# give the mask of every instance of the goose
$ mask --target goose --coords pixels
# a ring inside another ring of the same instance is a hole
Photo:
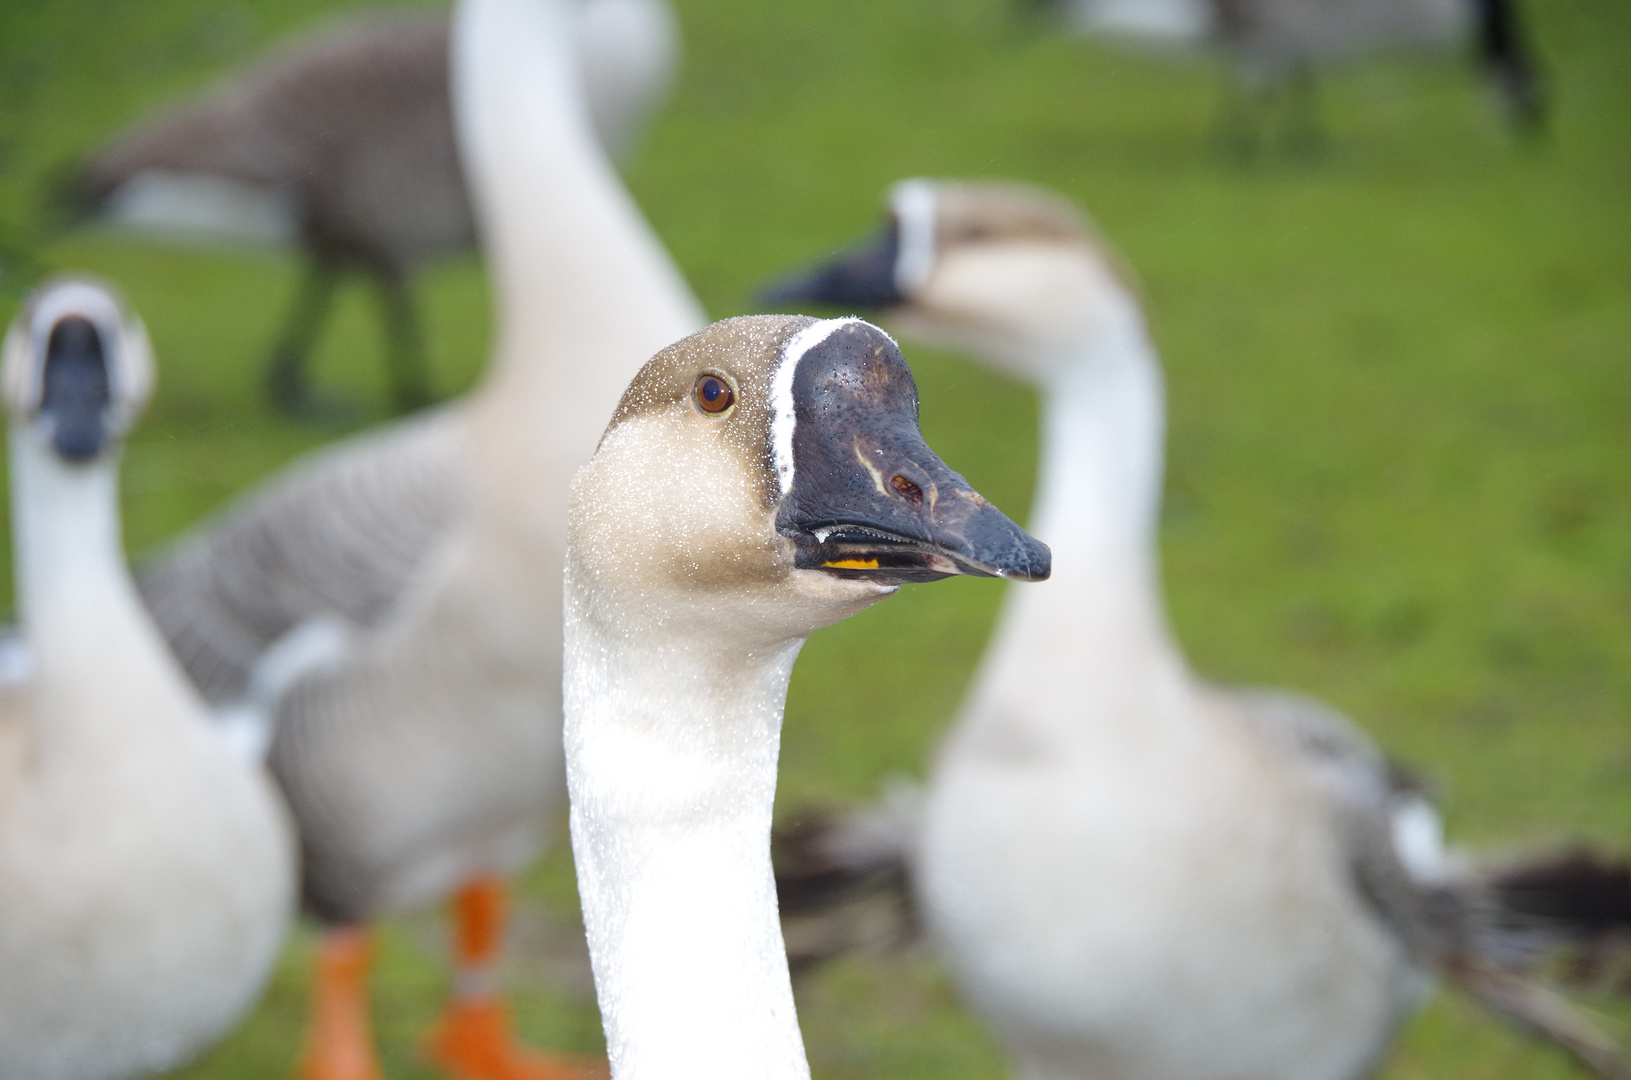
[[[1048,576],[1049,552],[979,496],[922,442],[912,373],[890,337],[861,320],[750,315],[716,323],[656,354],[629,385],[594,456],[573,481],[566,572],[564,699],[573,852],[614,1080],[705,1077],[715,1080],[801,1080],[808,1077],[777,914],[768,843],[782,713],[793,662],[809,633],[857,613],[908,583],[964,574],[1036,581]]]
[[[224,1033],[252,1005],[268,977],[294,908],[295,873],[290,824],[260,766],[233,755],[139,602],[120,550],[118,463],[121,440],[147,400],[153,376],[146,330],[108,288],[84,278],[48,281],[26,300],[6,335],[0,377],[11,423],[9,449],[20,630],[6,642],[0,680],[0,1073],[23,1080],[111,1080],[172,1068]]]
[[[1512,124],[1520,131],[1538,131],[1545,119],[1544,89],[1514,0],[1044,0],[1082,30],[1181,47],[1211,45],[1227,56],[1234,69],[1234,86],[1225,94],[1221,134],[1235,152],[1253,152],[1260,127],[1277,98],[1283,101],[1284,136],[1292,148],[1315,146],[1319,136],[1313,98],[1313,73],[1371,54],[1392,51],[1451,51],[1471,40]]]
[[[994,1028],[1024,1080],[1356,1080],[1373,1072],[1437,976],[1451,981],[1497,1012],[1539,1030],[1606,1075],[1628,1076],[1612,1045],[1554,995],[1497,965],[1503,943],[1444,850],[1434,809],[1345,718],[1316,701],[1287,691],[1219,687],[1188,667],[1162,612],[1156,548],[1164,424],[1161,370],[1134,290],[1116,257],[1069,202],[1018,184],[912,181],[894,187],[883,238],[773,289],[766,304],[819,303],[885,311],[900,333],[962,352],[1038,386],[1043,400],[1041,468],[1032,531],[1052,546],[1056,571],[1048,589],[1010,591],[960,714],[934,761],[915,831],[898,833],[924,922],[943,948],[968,1004]]]
[[[561,580],[569,477],[592,454],[602,427],[634,371],[656,350],[705,324],[699,307],[592,136],[570,52],[575,5],[569,0],[464,0],[454,12],[452,71],[459,138],[494,283],[496,328],[489,372],[470,396],[321,451],[229,506],[147,565],[139,585],[162,631],[207,699],[224,705],[251,697],[275,717],[268,761],[294,813],[302,843],[304,900],[323,925],[304,1070],[308,1080],[375,1074],[378,1066],[367,1018],[368,922],[451,894],[457,923],[454,994],[433,1038],[433,1055],[465,1075],[500,1080],[541,1075],[514,1040],[497,980],[504,878],[538,853],[565,792],[560,723]]]
[[[304,278],[272,354],[265,381],[273,404],[294,415],[319,415],[303,368],[344,275],[354,270],[370,278],[378,290],[388,347],[394,403],[404,413],[428,404],[433,397],[410,282],[418,265],[475,246],[476,230],[458,158],[448,80],[449,22],[444,12],[392,12],[351,19],[276,53],[240,76],[117,135],[89,155],[72,182],[77,204],[118,224],[145,229],[299,244],[305,264]],[[665,0],[582,0],[577,52],[596,134],[613,153],[627,152],[672,80],[678,49],[676,22]]]

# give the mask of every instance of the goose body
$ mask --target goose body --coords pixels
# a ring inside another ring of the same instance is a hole
[[[1515,126],[1534,129],[1544,122],[1543,85],[1529,48],[1515,0],[1056,0],[1054,5],[1080,30],[1177,47],[1211,46],[1229,57],[1241,92],[1227,100],[1225,120],[1236,128],[1226,133],[1239,139],[1256,138],[1247,128],[1268,103],[1262,99],[1292,92],[1287,122],[1312,126],[1311,73],[1378,54],[1410,52],[1446,52],[1472,45]],[[1293,135],[1315,135],[1314,130],[1292,131]]]
[[[407,410],[427,403],[429,390],[409,285],[415,271],[428,261],[475,246],[478,234],[459,158],[449,81],[449,21],[444,13],[397,12],[351,20],[284,51],[203,96],[119,135],[91,154],[76,178],[79,199],[117,223],[141,229],[300,244],[308,265],[305,283],[275,352],[270,377],[275,400],[294,409],[307,400],[301,363],[320,328],[341,273],[354,268],[372,277],[382,292],[399,406]],[[573,39],[596,138],[617,154],[630,148],[672,79],[679,45],[674,16],[664,0],[579,0]]]
[[[1305,749],[1271,729],[1274,708],[1338,741],[1332,764],[1384,827],[1392,800],[1384,761],[1340,719],[1301,699],[1245,696],[1205,684],[1188,669],[1164,622],[1155,561],[1163,419],[1161,375],[1136,304],[1124,287],[1101,277],[1090,337],[1055,358],[1045,386],[1043,469],[1031,525],[1056,551],[1055,593],[1010,595],[967,702],[931,771],[917,881],[932,932],[946,943],[968,999],[1004,1036],[1021,1077],[1043,1078],[1353,1080],[1369,1073],[1428,985],[1403,943],[1356,887],[1354,842],[1342,812]]]
[[[981,499],[921,441],[912,375],[889,337],[860,320],[764,316],[725,320],[658,353],[633,381],[592,460],[574,481],[567,570],[565,702],[573,843],[594,970],[615,1080],[703,1076],[736,1080],[808,1077],[779,924],[769,856],[770,822],[782,711],[793,662],[808,633],[861,611],[908,581],[928,581],[959,572],[1036,579],[1047,575],[1047,551]]]
[[[1060,199],[1018,186],[911,182],[896,187],[884,240],[781,288],[772,302],[818,301],[888,310],[903,332],[957,349],[1037,384],[1043,396],[1043,449],[1033,528],[1054,550],[1054,580],[1047,589],[1011,591],[961,712],[933,764],[919,827],[907,855],[923,920],[948,957],[969,1003],[993,1026],[1025,1080],[1357,1080],[1375,1069],[1436,975],[1446,974],[1504,1014],[1548,1031],[1517,1006],[1483,953],[1476,906],[1445,860],[1434,810],[1340,714],[1295,693],[1220,687],[1193,674],[1172,637],[1161,605],[1156,547],[1164,418],[1162,374],[1137,301],[1118,266],[1077,213]],[[1605,1043],[1572,1030],[1557,1037],[1583,1060],[1601,1065]]]
[[[495,284],[497,325],[490,373],[467,399],[318,453],[206,524],[145,570],[142,593],[189,671],[218,700],[256,689],[268,665],[277,671],[270,762],[300,825],[306,903],[331,926],[348,926],[445,895],[462,881],[513,871],[540,850],[550,814],[564,796],[560,741],[560,576],[564,550],[566,491],[572,470],[590,457],[604,420],[641,359],[702,323],[696,303],[590,134],[570,48],[575,7],[566,0],[470,0],[455,13],[453,72],[461,143]]]
[[[12,416],[10,455],[21,638],[0,686],[0,1073],[23,1080],[109,1080],[172,1068],[221,1035],[255,1001],[276,957],[294,905],[295,872],[289,824],[272,785],[258,767],[231,754],[137,598],[123,561],[118,523],[117,443],[144,400],[151,377],[144,330],[101,286],[70,279],[46,284],[25,306],[6,340],[4,384]]]

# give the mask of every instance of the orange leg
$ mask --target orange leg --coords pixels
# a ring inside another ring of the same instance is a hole
[[[320,941],[312,1001],[312,1013],[298,1072],[299,1080],[383,1080],[375,1050],[369,1017],[367,983],[371,957],[369,931],[363,926],[326,929]]]
[[[429,1041],[428,1052],[457,1080],[594,1080],[608,1076],[605,1063],[536,1052],[522,1047],[515,1037],[508,1007],[498,994],[497,977],[505,918],[506,889],[498,877],[477,877],[466,882],[455,895],[453,906],[455,922],[455,970],[454,993]]]

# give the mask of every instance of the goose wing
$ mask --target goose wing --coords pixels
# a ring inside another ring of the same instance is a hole
[[[456,412],[438,410],[310,455],[198,527],[144,564],[138,574],[138,589],[176,655],[207,700],[216,705],[242,700],[266,651],[295,628],[321,617],[337,617],[355,626],[372,626],[388,611],[459,511],[463,446]]]
[[[1492,1014],[1560,1047],[1586,1069],[1611,1080],[1631,1080],[1631,1064],[1594,1019],[1552,986],[1522,970],[1532,960],[1533,938],[1506,918],[1483,875],[1455,865],[1444,850],[1440,820],[1421,782],[1390,760],[1345,716],[1309,697],[1278,690],[1238,689],[1229,691],[1246,719],[1266,741],[1291,754],[1332,806],[1357,890],[1419,965],[1456,985]]]
[[[1357,888],[1414,956],[1423,962],[1438,952],[1451,893],[1445,887],[1451,873],[1443,846],[1441,821],[1421,781],[1388,758],[1346,716],[1310,697],[1283,690],[1239,688],[1228,691],[1245,719],[1263,740],[1290,756],[1333,808]]]

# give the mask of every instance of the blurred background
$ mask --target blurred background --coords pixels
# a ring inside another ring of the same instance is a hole
[[[1164,541],[1167,596],[1177,631],[1197,670],[1219,679],[1295,687],[1333,702],[1438,786],[1453,841],[1467,845],[1588,839],[1631,846],[1631,8],[1620,0],[1532,0],[1524,10],[1549,85],[1551,120],[1540,138],[1513,137],[1466,53],[1366,61],[1321,80],[1322,150],[1232,157],[1215,140],[1224,67],[1215,59],[1134,50],[1077,36],[1007,0],[675,0],[685,45],[677,88],[624,168],[634,194],[714,318],[750,311],[755,287],[844,243],[876,221],[885,185],[903,176],[1015,177],[1059,189],[1089,210],[1135,268],[1167,369],[1171,408]],[[117,282],[150,327],[161,371],[157,399],[128,448],[123,490],[129,550],[149,551],[291,457],[388,414],[380,325],[371,294],[349,283],[314,354],[313,377],[354,407],[351,427],[286,420],[264,401],[262,363],[302,272],[292,251],[164,244],[101,227],[53,232],[45,197],[66,167],[124,125],[250,61],[279,39],[351,6],[314,0],[39,0],[0,5],[0,319],[43,270],[86,269]],[[1003,586],[963,579],[904,595],[812,639],[795,674],[784,740],[781,806],[860,801],[892,773],[919,774],[956,707],[989,630]],[[817,1077],[1000,1078],[1002,1060],[927,953],[842,961],[802,985],[801,1014]],[[1036,460],[1033,395],[961,361],[914,350],[926,436],[949,462],[1016,517],[1027,511]],[[510,963],[523,1032],[538,1043],[594,1051],[601,1039],[585,955],[560,944],[578,912],[563,842],[525,881]],[[1386,1078],[1567,1077],[1562,1061],[1442,998],[1414,1023]],[[442,923],[431,912],[387,927],[374,1001],[387,1072],[400,1080],[430,1075],[413,1046],[444,994]],[[489,303],[477,258],[436,262],[417,282],[436,393],[467,387],[484,360]],[[311,936],[297,934],[268,997],[242,1029],[179,1077],[287,1077],[297,1052]]]

